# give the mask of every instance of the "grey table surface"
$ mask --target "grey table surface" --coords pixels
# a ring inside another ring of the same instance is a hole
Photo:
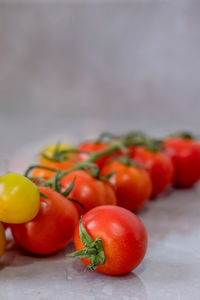
[[[0,2],[0,174],[9,170],[20,171],[32,161],[40,146],[48,142],[61,139],[77,142],[85,138],[92,137],[104,130],[123,132],[133,129],[143,129],[156,136],[164,135],[178,129],[187,128],[199,134],[200,88],[200,1],[187,0],[161,1],[151,0],[92,4],[40,3],[12,3]],[[10,241],[6,255],[0,260],[0,300],[21,299],[83,299],[96,300],[101,299],[200,300],[199,280],[200,274],[200,188],[198,186],[191,190],[178,190],[162,196],[156,201],[148,203],[147,207],[139,214],[147,228],[149,236],[149,249],[143,262],[133,273],[119,277],[109,277],[87,271],[81,263],[65,257],[73,248],[72,244],[54,256],[42,258],[29,256]]]

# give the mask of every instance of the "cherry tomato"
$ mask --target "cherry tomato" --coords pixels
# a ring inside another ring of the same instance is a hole
[[[152,185],[150,177],[147,171],[141,168],[132,166],[126,165],[118,161],[113,160],[106,163],[100,174],[104,177],[114,171],[115,173],[110,180],[115,187],[116,191],[117,201],[118,205],[128,209],[134,212],[138,211],[147,201],[151,194],[152,189]]]
[[[106,149],[109,145],[107,143],[99,142],[86,142],[78,146],[79,150],[97,153],[102,151]],[[116,151],[116,152],[105,155],[96,161],[95,162],[99,167],[101,169],[107,160],[115,156],[116,156],[119,151]],[[86,153],[80,153],[79,155],[79,159],[82,161],[88,160],[89,159],[89,155]]]
[[[72,168],[76,163],[78,160],[77,155],[78,154],[66,152],[74,147],[70,146],[72,145],[64,144],[51,144],[44,147],[39,156],[39,164],[43,166],[55,169],[62,170],[66,170]],[[35,177],[40,177],[46,180],[50,179],[51,178],[55,175],[55,173],[51,171],[43,169],[34,169],[33,173],[32,171],[32,176]]]
[[[40,198],[39,191],[35,184],[27,178],[18,174],[10,173],[0,177],[0,221],[7,223],[23,223],[32,220],[37,214],[39,210],[40,202]]]
[[[54,177],[55,173],[55,172],[44,169],[36,168],[32,171],[31,176],[31,177],[35,177],[40,178],[45,181],[46,181]],[[37,181],[38,180],[34,181],[37,185]]]
[[[89,258],[80,258],[85,265],[92,265],[94,270],[96,260],[97,263],[103,263],[102,265],[97,265],[96,271],[110,275],[118,275],[128,273],[138,266],[143,259],[147,248],[147,234],[144,225],[136,215],[129,211],[121,207],[113,206],[102,206],[94,208],[85,214],[82,218],[82,224],[87,234],[92,238],[96,245],[93,246],[93,250],[97,252],[97,259],[92,258],[92,262]],[[74,243],[77,251],[85,249],[84,243],[87,246],[87,241],[90,243],[88,239],[83,241],[80,236],[79,223],[76,227],[74,237]],[[105,262],[103,262],[103,255],[105,258]],[[103,244],[99,241],[100,238]]]
[[[142,146],[138,147],[129,147],[131,158],[146,166],[151,178],[152,182],[152,195],[150,195],[154,198],[160,194],[160,193],[164,192],[167,187],[172,183],[174,174],[174,169],[173,164],[169,156],[163,151],[153,152],[149,150]]]
[[[73,190],[68,196],[80,202],[84,206],[87,211],[97,206],[103,205],[107,204],[116,205],[117,202],[115,192],[113,187],[110,183],[106,181],[102,181],[92,177],[92,176],[85,171],[79,170],[80,171],[75,171],[65,176],[61,181],[62,190],[66,190],[68,188],[75,178],[75,184]],[[80,214],[86,213],[78,204],[76,206]]]
[[[174,165],[175,173],[174,181],[174,185],[178,187],[190,187],[194,185],[198,181],[200,177],[200,144],[195,141],[196,140],[185,139],[177,137],[168,138],[164,143],[167,152],[172,159]]]
[[[44,255],[51,254],[63,248],[72,240],[75,226],[78,221],[78,213],[73,203],[66,198],[60,194],[49,188],[45,187],[40,187],[39,191],[48,198],[41,196],[40,209],[38,214],[35,219],[27,223],[15,225],[11,226],[12,233],[16,242],[23,248],[28,251],[32,253]]]
[[[6,239],[3,225],[0,223],[0,257],[2,256],[5,250],[6,243]]]

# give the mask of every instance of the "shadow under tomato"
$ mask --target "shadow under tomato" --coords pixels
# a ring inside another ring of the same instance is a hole
[[[67,258],[66,265],[66,281],[69,282],[75,292],[74,291],[74,295],[75,299],[78,295],[77,285],[80,289],[82,285],[83,286],[87,286],[87,293],[88,299],[92,295],[98,295],[100,296],[94,299],[104,299],[107,297],[110,299],[122,299],[125,294],[127,299],[137,299],[146,300],[147,298],[145,287],[141,279],[137,274],[138,270],[135,268],[135,272],[131,272],[127,274],[115,276],[110,276],[96,272],[97,271],[90,271],[87,267],[83,265],[79,259]],[[129,288],[131,283],[131,289]],[[139,271],[142,272],[142,269]]]

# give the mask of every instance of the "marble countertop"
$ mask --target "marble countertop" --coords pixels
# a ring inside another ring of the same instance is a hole
[[[144,223],[147,229],[149,238],[149,244],[147,253],[142,263],[131,273],[123,276],[111,277],[87,270],[78,259],[67,258],[66,255],[74,250],[72,243],[67,247],[55,255],[44,257],[31,256],[14,244],[12,240],[8,242],[8,248],[6,253],[0,261],[0,298],[4,300],[11,299],[19,299],[23,300],[32,299],[51,299],[55,297],[58,299],[79,299],[88,300],[113,299],[126,300],[130,299],[147,300],[169,300],[174,299],[186,300],[190,299],[199,300],[200,252],[200,223],[199,219],[200,211],[200,186],[198,185],[192,189],[180,190],[169,190],[155,201],[150,201],[146,206],[138,215]],[[10,158],[8,166],[9,170],[22,172],[26,166],[34,160],[36,151],[44,144],[44,140],[26,147],[24,147]],[[53,136],[50,140],[56,139]]]

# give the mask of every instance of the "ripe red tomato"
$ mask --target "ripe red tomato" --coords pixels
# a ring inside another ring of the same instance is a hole
[[[102,151],[106,149],[109,145],[107,143],[101,142],[86,142],[84,143],[79,145],[79,150],[91,152],[97,153]],[[117,152],[118,154],[118,151],[116,151],[116,152],[105,155],[96,161],[95,162],[99,167],[101,169],[107,160],[116,155]],[[82,161],[88,160],[89,159],[89,155],[86,153],[80,153],[79,155],[79,159]]]
[[[85,214],[82,218],[82,225],[90,237],[94,240],[98,239],[98,243],[99,247],[97,248],[101,253],[96,253],[101,256],[101,263],[102,263],[102,249],[105,257],[105,263],[97,266],[96,270],[99,272],[110,275],[118,275],[128,273],[138,266],[143,259],[147,248],[147,234],[144,225],[136,215],[121,207],[113,206],[108,206],[102,206],[94,208]],[[77,251],[85,249],[83,242],[80,237],[79,224],[77,224],[74,236],[74,243]],[[88,258],[81,258],[82,262],[87,266],[93,262]],[[102,241],[102,245],[99,241],[99,237]]]
[[[124,164],[118,161],[108,161],[104,166],[101,172],[101,176],[105,176],[112,172],[116,172],[110,179],[111,183],[115,186],[118,205],[130,210],[134,212],[138,211],[148,200],[151,194],[152,189],[152,185],[150,177],[147,171],[143,169],[138,167],[130,166]]]
[[[45,187],[40,187],[38,190],[48,198],[41,196],[40,203],[40,209],[38,215],[31,221],[27,223],[12,225],[11,226],[12,233],[16,242],[23,248],[28,251],[32,253],[44,255],[51,254],[63,248],[72,240],[75,227],[79,217],[78,212],[73,203],[69,200],[60,194],[49,188]]]
[[[194,140],[180,138],[178,137],[174,137],[167,139],[164,143],[165,147],[168,154],[172,159],[174,165],[175,173],[174,181],[174,185],[178,187],[190,187],[194,185],[198,181],[200,177],[200,144]]]
[[[129,147],[131,158],[140,163],[146,166],[151,178],[152,184],[152,192],[151,196],[154,198],[160,194],[160,193],[164,192],[167,187],[172,183],[174,175],[174,169],[173,164],[170,157],[163,151],[153,152],[149,150],[142,146],[138,146],[140,147]]]
[[[80,202],[84,206],[87,211],[97,206],[109,204],[112,205],[116,205],[117,201],[114,189],[112,185],[107,181],[102,181],[92,177],[92,176],[85,171],[80,170],[67,174],[61,181],[61,185],[63,190],[67,189],[75,178],[75,184],[72,191],[69,195],[69,197],[74,199]],[[78,204],[76,206],[80,214],[86,213]]]

